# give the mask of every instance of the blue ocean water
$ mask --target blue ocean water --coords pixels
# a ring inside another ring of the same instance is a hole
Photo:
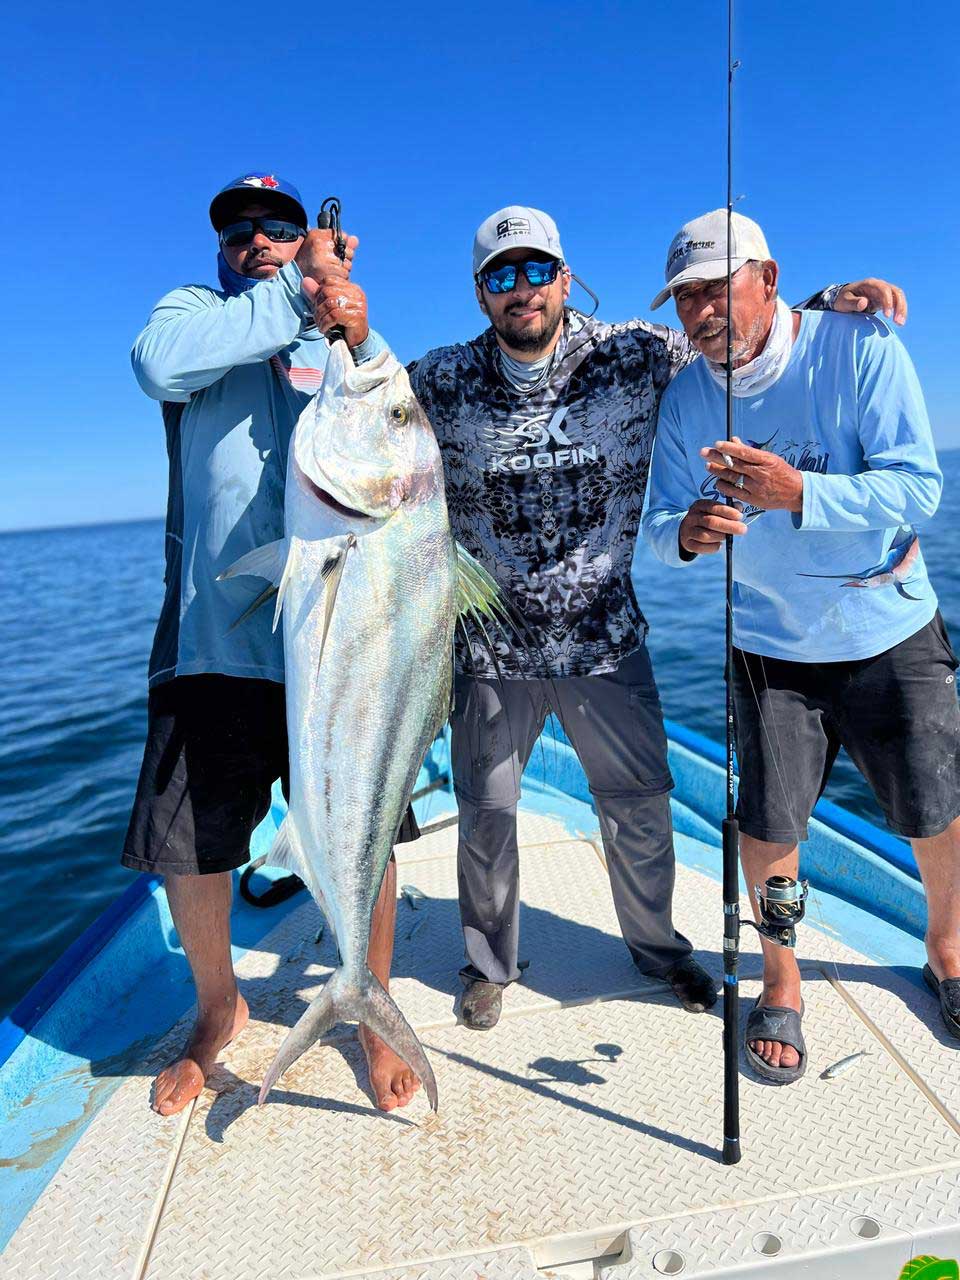
[[[0,1014],[5,1014],[72,941],[131,880],[118,861],[140,763],[146,719],[146,664],[162,594],[163,524],[147,522],[0,535],[0,896],[5,908],[5,961],[0,971]],[[722,557],[717,556],[681,573],[662,566],[641,546],[635,566],[636,591],[651,625],[650,644],[666,714],[720,741],[724,733]],[[960,579],[955,530],[960,514],[960,450],[941,456],[947,484],[940,511],[923,534],[924,553],[949,628],[960,639]],[[831,799],[875,821],[882,821],[869,792],[850,763],[841,756],[827,792]]]

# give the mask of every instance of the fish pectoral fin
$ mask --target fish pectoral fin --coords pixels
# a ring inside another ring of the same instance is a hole
[[[918,602],[921,598],[910,595],[904,588],[903,584],[898,581],[895,581],[895,586],[899,595],[903,598],[913,602]]]
[[[351,534],[339,540],[321,570],[321,577],[326,585],[323,626],[318,657],[318,669],[322,660],[338,591],[341,583],[348,552],[356,545],[356,537]]]
[[[218,582],[240,575],[253,575],[268,579],[276,588],[280,583],[288,555],[288,540],[283,538],[254,549],[242,556],[216,577]]]

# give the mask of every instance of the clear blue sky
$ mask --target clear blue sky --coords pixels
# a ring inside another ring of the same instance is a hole
[[[312,211],[328,192],[342,196],[347,227],[362,238],[354,276],[368,290],[372,320],[404,359],[481,330],[468,271],[472,233],[484,215],[511,201],[544,207],[558,219],[569,261],[600,295],[604,319],[644,316],[660,281],[666,245],[682,221],[724,202],[725,0],[667,4],[515,0],[508,4],[252,4],[62,5],[44,1],[16,7],[3,26],[7,68],[0,87],[5,123],[5,300],[0,325],[6,384],[0,429],[0,529],[160,515],[165,505],[166,466],[158,407],[140,394],[129,369],[128,348],[158,296],[180,283],[214,281],[215,241],[205,213],[212,192],[243,169],[263,166],[295,181]],[[955,313],[958,204],[956,88],[960,74],[960,26],[955,5],[739,2],[736,187],[748,197],[739,208],[760,221],[782,266],[785,295],[796,298],[825,282],[879,273],[906,286],[912,311],[904,337],[920,372],[939,445],[960,446]]]

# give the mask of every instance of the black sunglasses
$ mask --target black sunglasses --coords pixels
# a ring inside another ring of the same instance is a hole
[[[238,247],[251,243],[258,231],[274,242],[291,242],[306,235],[305,230],[293,222],[281,219],[263,218],[241,220],[223,227],[219,233],[221,246],[230,247]]]

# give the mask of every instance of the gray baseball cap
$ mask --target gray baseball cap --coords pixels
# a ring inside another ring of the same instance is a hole
[[[481,224],[476,233],[473,248],[473,271],[474,277],[491,261],[502,253],[518,247],[543,252],[563,262],[564,256],[556,223],[547,213],[536,209],[520,206],[508,206],[492,214]]]
[[[669,298],[674,288],[689,281],[719,279],[727,274],[727,209],[718,209],[686,223],[672,240],[667,256],[665,271],[666,287],[659,292],[651,303],[651,309],[657,309]],[[755,221],[733,212],[731,222],[731,270],[736,271],[748,261],[767,261],[771,256],[763,232]]]

